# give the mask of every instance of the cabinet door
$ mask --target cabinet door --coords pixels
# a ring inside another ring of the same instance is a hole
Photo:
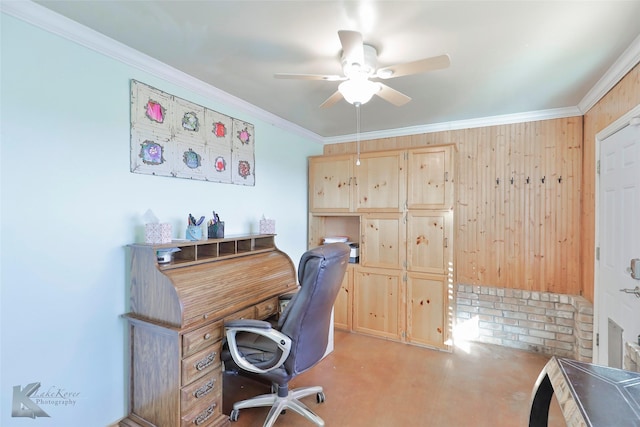
[[[354,286],[354,301],[353,330],[359,332],[397,340],[401,339],[404,326],[404,311],[401,307],[402,298],[401,275],[401,271],[378,269],[367,269],[360,267],[355,271]]]
[[[340,289],[334,305],[334,327],[345,330],[351,330],[352,298],[352,293],[353,274],[354,268],[352,263],[348,267]]]
[[[355,184],[352,167],[353,157],[349,155],[344,156],[314,157],[309,158],[309,208],[311,212],[348,212],[352,210],[352,189]]]
[[[407,269],[411,271],[431,273],[445,275],[450,274],[453,268],[452,261],[452,219],[453,213],[449,211],[410,211],[407,215]]]
[[[407,283],[407,342],[446,349],[449,332],[445,326],[449,324],[445,317],[448,310],[448,294],[446,277],[439,275],[431,275],[409,272]]]
[[[453,205],[454,178],[455,174],[453,157],[454,153],[454,146],[446,146],[409,150],[408,155],[407,170],[408,182],[407,209],[451,209]]]
[[[405,258],[405,226],[402,214],[369,214],[363,215],[361,222],[362,234],[360,244],[360,257],[361,265],[368,267],[374,267],[398,269],[404,268]]]
[[[354,166],[356,178],[356,207],[357,211],[378,212],[402,212],[406,201],[406,184],[404,151],[391,152],[362,154],[360,158],[360,166]]]

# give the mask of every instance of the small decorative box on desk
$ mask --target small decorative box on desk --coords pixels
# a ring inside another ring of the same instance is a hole
[[[175,241],[164,244],[129,244],[131,286],[130,293],[130,312],[124,316],[129,320],[130,334],[130,415],[119,424],[124,427],[133,425],[166,427],[189,426],[216,427],[228,424],[228,416],[222,413],[223,386],[220,353],[225,320],[240,318],[264,319],[278,312],[278,296],[297,290],[297,284],[294,264],[288,256],[276,248],[273,235],[262,234],[195,241]],[[172,259],[158,261],[157,252],[177,247]]]

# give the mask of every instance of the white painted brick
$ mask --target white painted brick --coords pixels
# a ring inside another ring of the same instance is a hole
[[[531,336],[554,340],[556,339],[556,333],[548,331],[540,330],[535,330],[531,329],[529,333]]]
[[[574,347],[572,343],[565,342],[548,339],[545,339],[545,345],[546,345],[555,349],[561,349],[569,351],[573,351]]]
[[[545,324],[541,322],[537,322],[520,320],[518,324],[520,326],[526,327],[531,329],[540,330],[544,330],[545,328]]]
[[[530,335],[521,335],[518,337],[519,341],[525,342],[531,344],[544,345],[544,340],[543,338],[528,336]]]

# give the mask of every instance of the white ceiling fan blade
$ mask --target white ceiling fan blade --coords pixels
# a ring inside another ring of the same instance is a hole
[[[399,64],[382,68],[377,71],[377,77],[384,79],[423,73],[428,71],[446,68],[450,65],[450,57],[446,54],[438,56],[424,59],[402,64]]]
[[[343,99],[343,95],[338,91],[336,91],[326,100],[320,105],[320,108],[327,108],[333,105],[342,99]]]
[[[337,81],[344,80],[347,78],[342,76],[336,75],[329,75],[307,74],[283,73],[277,73],[273,76],[278,79],[289,79],[312,80]]]
[[[338,33],[342,45],[343,53],[343,57],[348,59],[350,63],[357,63],[364,66],[364,54],[363,39],[361,33],[355,31],[341,30]]]
[[[377,92],[375,94],[380,97],[396,106],[401,106],[411,101],[410,97],[388,86],[381,83],[376,83],[379,84],[381,89]]]

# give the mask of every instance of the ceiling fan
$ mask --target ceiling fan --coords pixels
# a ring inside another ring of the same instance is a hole
[[[344,75],[293,74],[289,73],[276,73],[274,78],[285,79],[291,79],[341,81],[337,91],[321,104],[321,108],[330,107],[343,98],[348,102],[358,106],[367,102],[375,95],[397,106],[401,106],[411,101],[410,97],[380,82],[375,82],[370,79],[387,79],[422,73],[428,71],[446,68],[450,65],[450,58],[447,54],[377,69],[377,50],[372,46],[364,43],[361,33],[355,31],[341,30],[338,34],[342,47],[342,53],[341,62]]]

